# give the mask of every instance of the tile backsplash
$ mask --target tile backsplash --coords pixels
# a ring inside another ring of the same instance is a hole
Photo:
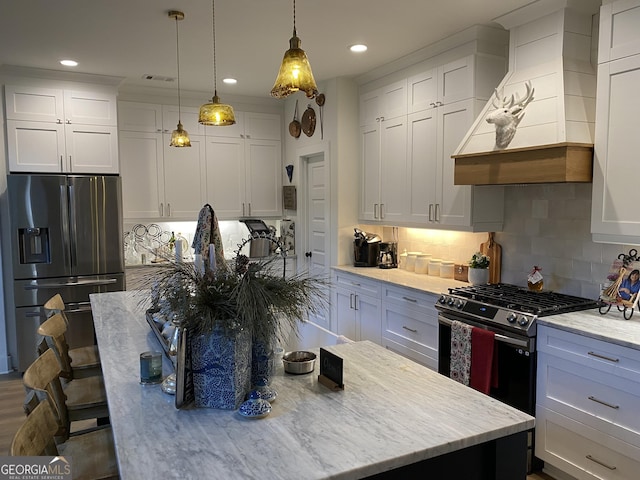
[[[590,298],[598,298],[600,284],[604,282],[613,261],[619,254],[639,246],[596,243],[592,241],[590,232],[591,184],[540,184],[540,185],[505,186],[505,214],[503,231],[496,232],[495,239],[502,247],[502,282],[525,286],[528,274],[535,264],[542,268],[545,289]],[[457,263],[465,263],[487,238],[487,233],[472,233],[406,228],[398,228],[398,246],[400,253],[404,250],[430,253],[437,258],[453,260]],[[392,241],[392,227],[362,225],[363,230],[378,233],[386,241]]]

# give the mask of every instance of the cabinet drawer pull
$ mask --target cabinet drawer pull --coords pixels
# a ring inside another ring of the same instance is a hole
[[[403,325],[402,328],[413,333],[417,333],[418,332],[417,329],[412,329],[408,327]]]
[[[610,470],[616,470],[617,467],[609,465],[595,458],[589,454],[588,455],[587,453],[586,458]]]
[[[403,296],[402,298],[407,301],[415,303],[417,303],[417,300],[409,297]]]
[[[616,363],[620,362],[619,361],[619,359],[609,357],[595,353],[595,352],[590,351],[589,350],[588,355],[605,360]]]
[[[355,286],[359,287],[362,285],[359,283],[351,281],[350,283]]]
[[[603,405],[613,409],[619,409],[619,407],[618,405],[614,405],[598,399],[596,397],[592,396],[588,396],[588,399],[595,402]]]

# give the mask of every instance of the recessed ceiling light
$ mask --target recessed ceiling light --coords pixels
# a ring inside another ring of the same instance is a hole
[[[352,52],[357,53],[365,52],[367,50],[367,46],[363,44],[358,44],[350,46],[350,49]]]
[[[77,62],[73,60],[65,59],[67,60],[61,60],[60,63],[65,66],[74,67],[78,65],[78,62]]]
[[[223,78],[223,83],[228,84],[236,84],[237,82],[237,80],[233,78],[225,78],[224,80]]]

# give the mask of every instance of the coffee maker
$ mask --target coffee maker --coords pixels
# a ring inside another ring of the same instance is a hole
[[[397,246],[397,242],[381,242],[380,247],[378,259],[378,267],[383,269],[398,268]]]
[[[354,266],[359,267],[373,267],[377,266],[379,256],[381,239],[378,235],[365,232],[355,227],[354,242]]]

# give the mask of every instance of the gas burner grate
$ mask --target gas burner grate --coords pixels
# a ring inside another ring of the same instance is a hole
[[[599,305],[598,301],[549,291],[534,292],[515,285],[501,283],[495,284],[474,285],[467,287],[458,287],[449,289],[450,294],[456,295],[498,307],[507,308],[511,310],[534,314],[540,317],[550,315],[597,308]]]

